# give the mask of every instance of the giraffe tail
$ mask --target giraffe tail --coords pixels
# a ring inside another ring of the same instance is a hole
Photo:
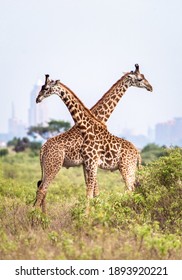
[[[39,188],[42,182],[42,180],[39,180],[37,183],[37,188]]]
[[[142,164],[142,159],[140,153],[138,153],[137,164],[138,170],[142,169],[142,165],[141,162]]]
[[[142,168],[142,163],[141,165],[142,159],[140,153],[138,153],[137,162],[138,171],[139,170],[143,169]],[[135,188],[141,186],[139,178],[139,174],[137,174],[137,176],[135,180],[134,186]]]
[[[42,182],[43,174],[43,158],[45,145],[44,144],[41,148],[40,153],[40,160],[41,174],[41,181],[40,179],[37,183],[37,188],[39,188]]]

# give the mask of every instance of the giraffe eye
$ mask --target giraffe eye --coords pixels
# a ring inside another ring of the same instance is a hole
[[[138,81],[141,82],[142,80],[142,78],[139,78]]]

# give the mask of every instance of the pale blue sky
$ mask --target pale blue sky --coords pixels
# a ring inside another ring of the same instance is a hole
[[[119,134],[125,128],[132,129],[137,133],[147,133],[147,127],[153,127],[158,122],[166,121],[176,117],[182,117],[182,98],[181,81],[182,55],[182,0],[169,1],[163,0],[53,0],[15,0],[0,0],[0,77],[1,95],[0,110],[1,114],[0,123],[0,132],[7,132],[7,120],[11,114],[11,104],[14,103],[16,116],[26,122],[28,121],[28,109],[30,102],[30,92],[38,79],[44,80],[44,74],[49,73],[52,79],[59,79],[74,91],[89,109],[123,74],[123,72],[133,70],[135,62],[139,64],[142,72],[153,86],[154,90],[152,94],[142,89],[130,88],[113,113],[108,122],[108,129],[115,134]],[[45,100],[49,113],[50,118],[72,120],[66,107],[55,95]]]

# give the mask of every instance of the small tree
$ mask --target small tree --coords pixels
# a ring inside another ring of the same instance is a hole
[[[8,153],[8,149],[4,148],[2,149],[0,149],[0,157],[6,156],[9,152]]]
[[[53,132],[55,132],[60,133],[61,131],[63,131],[61,132],[66,131],[71,128],[70,122],[61,120],[52,120],[48,122],[48,126],[50,129],[51,131],[51,128]]]
[[[7,142],[7,146],[11,147],[9,146],[11,146],[15,147],[16,143],[17,145],[18,139],[19,138],[15,137],[13,139]]]
[[[42,138],[47,139],[58,134],[58,133],[66,131],[71,127],[70,123],[62,120],[52,120],[50,121],[49,121],[47,126],[39,125],[35,126],[31,126],[28,131],[28,135],[35,137],[35,133],[39,134]]]

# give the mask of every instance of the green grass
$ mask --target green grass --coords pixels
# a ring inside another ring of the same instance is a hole
[[[181,225],[182,217],[182,165],[182,153],[180,149],[174,149],[164,157],[143,168],[139,175],[141,184],[132,195],[124,193],[125,187],[118,172],[106,172],[99,169],[98,178],[101,196],[91,201],[89,216],[85,214],[87,203],[85,197],[85,186],[82,168],[61,169],[53,183],[49,186],[47,198],[47,215],[43,214],[32,206],[35,198],[36,184],[40,177],[39,158],[31,155],[27,152],[16,154],[11,153],[1,158],[0,167],[0,259],[182,259],[182,249]]]

